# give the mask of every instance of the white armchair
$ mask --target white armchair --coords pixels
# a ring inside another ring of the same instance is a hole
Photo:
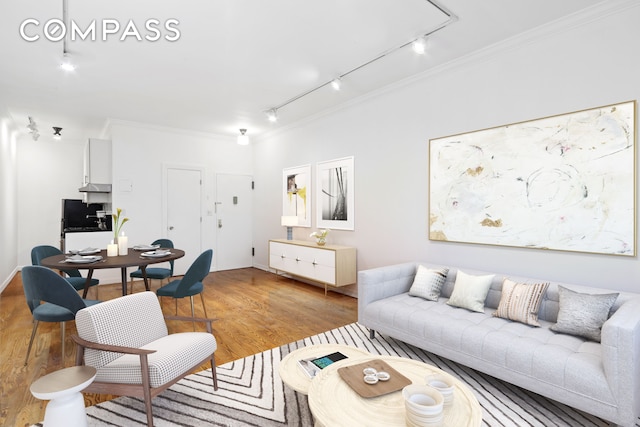
[[[212,319],[194,319],[206,323],[208,332],[189,332],[168,334],[165,319],[193,321],[192,317],[164,316],[156,295],[151,292],[142,292],[110,300],[79,311],[76,315],[77,336],[72,336],[77,345],[76,365],[93,366],[97,371],[95,380],[84,392],[111,394],[144,398],[149,427],[153,426],[153,419],[151,399],[175,383],[205,362],[210,359],[214,390],[218,390],[214,355],[217,345],[211,326]]]

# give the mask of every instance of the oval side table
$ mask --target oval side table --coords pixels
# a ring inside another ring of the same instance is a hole
[[[95,379],[96,369],[89,366],[75,366],[55,371],[40,378],[31,385],[30,390],[34,397],[43,400],[50,400],[46,408],[44,420],[44,426],[49,427],[78,426],[87,427],[87,419],[83,397],[80,392],[88,386]]]

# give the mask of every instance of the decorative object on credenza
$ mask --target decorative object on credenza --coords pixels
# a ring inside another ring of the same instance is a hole
[[[283,205],[282,216],[296,216],[298,219],[296,226],[303,227],[311,227],[310,203],[311,189],[311,165],[301,166],[283,169]]]
[[[298,224],[298,217],[296,216],[282,216],[281,219],[281,225],[286,227],[287,229],[287,240],[292,240],[293,236],[292,235],[292,227],[297,226]]]
[[[318,227],[324,227],[333,229],[354,230],[354,219],[355,215],[354,196],[354,157],[347,157],[318,163],[316,172],[317,184],[316,219]]]
[[[326,238],[330,230],[326,229],[322,229],[311,233],[309,237],[314,237],[316,240],[317,245],[322,246],[326,245]]]
[[[635,207],[635,134],[636,100],[616,104],[430,140],[429,151],[429,240],[461,242],[632,256],[636,254]]]

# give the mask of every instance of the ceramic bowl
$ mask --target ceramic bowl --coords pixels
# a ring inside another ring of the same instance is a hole
[[[390,378],[390,374],[384,371],[381,371],[376,373],[376,375],[379,381],[388,381]]]
[[[454,387],[452,379],[448,376],[436,373],[428,375],[425,378],[426,385],[433,387],[439,391],[443,395],[444,401],[444,405],[447,406],[451,404],[453,400],[454,394]]]
[[[403,388],[402,393],[405,402],[405,406],[408,416],[423,418],[437,418],[442,416],[444,399],[441,393],[433,387],[426,385],[412,384]]]
[[[363,369],[363,373],[365,376],[368,375],[375,375],[377,374],[377,370],[373,368],[369,367]]]
[[[371,385],[376,384],[379,380],[377,376],[378,375],[372,374],[368,375],[365,375],[364,378],[364,382]]]

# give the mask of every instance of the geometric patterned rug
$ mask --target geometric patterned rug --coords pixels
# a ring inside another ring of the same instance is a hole
[[[225,364],[217,367],[219,391],[214,391],[209,370],[190,375],[153,399],[154,426],[158,427],[245,426],[265,427],[270,426],[313,426],[313,419],[309,409],[306,395],[299,394],[283,384],[278,373],[278,365],[281,359],[293,350],[312,344],[331,343],[352,345],[366,350],[373,354],[401,356],[424,362],[438,367],[462,380],[473,392],[480,403],[483,413],[483,426],[508,427],[534,426],[538,427],[561,426],[607,427],[608,423],[600,419],[496,379],[391,338],[378,334],[374,340],[368,339],[368,331],[356,322],[327,332]],[[147,424],[143,401],[133,398],[122,397],[87,408],[89,426],[143,426]]]

